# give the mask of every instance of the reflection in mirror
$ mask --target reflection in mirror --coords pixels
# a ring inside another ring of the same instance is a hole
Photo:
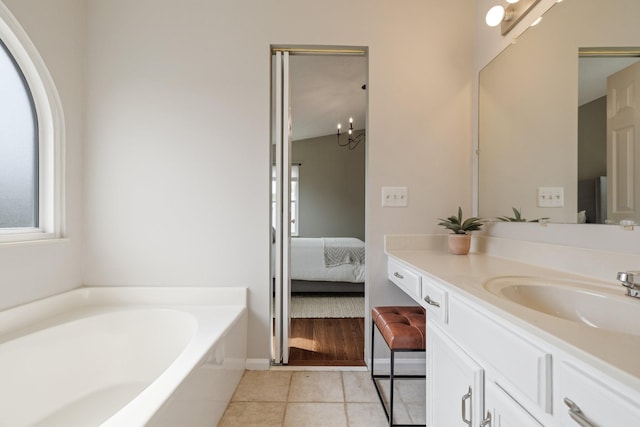
[[[640,68],[635,64],[639,61],[637,48],[623,48],[600,49],[582,48],[580,52],[579,67],[578,150],[578,211],[584,214],[578,219],[588,223],[616,223],[625,219],[633,219],[631,212],[634,208],[627,198],[628,190],[633,188],[633,176],[620,176],[621,166],[612,160],[616,158],[608,154],[608,144],[612,153],[617,139],[617,144],[631,142],[625,139],[620,141],[613,129],[608,129],[614,121],[608,121],[607,110],[608,100],[612,108],[612,119],[616,101],[613,91],[615,82],[623,77],[625,85],[633,81],[627,79],[634,70],[638,70],[638,84],[640,84]],[[631,179],[631,186],[624,185]],[[612,136],[611,140],[607,141],[608,134]],[[617,179],[607,179],[615,175]],[[625,167],[624,172],[630,172]],[[623,160],[627,157],[625,152]],[[607,190],[608,185],[612,191]]]
[[[584,78],[589,67],[587,61],[605,61],[601,58],[579,59],[579,48],[586,46],[640,46],[640,32],[634,19],[640,12],[640,2],[633,0],[612,0],[605,3],[598,0],[568,0],[554,6],[545,15],[542,23],[526,32],[481,71],[479,83],[479,215],[487,218],[513,216],[512,208],[516,208],[528,220],[548,217],[553,222],[569,223],[584,222],[617,222],[630,219],[640,223],[640,215],[635,213],[640,197],[637,193],[640,186],[640,149],[635,149],[635,160],[631,154],[633,132],[621,131],[633,125],[627,124],[609,133],[609,149],[611,156],[606,155],[606,117],[599,116],[600,129],[593,129],[597,121],[585,118],[584,112],[589,105],[582,100],[584,85],[579,84],[579,77]],[[617,165],[616,179],[607,178],[607,214],[603,202],[598,209],[596,188],[601,176],[607,176],[607,157],[610,170],[613,164]],[[538,195],[540,189],[562,189],[564,199],[559,207],[542,207]],[[623,107],[620,100],[626,99],[617,88],[616,102],[609,100],[610,106]],[[606,104],[602,95],[589,100]],[[597,146],[594,152],[582,151],[586,146],[593,150],[593,145]],[[577,112],[580,105],[580,126]],[[614,181],[621,185],[612,187]]]

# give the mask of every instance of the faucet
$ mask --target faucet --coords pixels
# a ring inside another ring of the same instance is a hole
[[[617,278],[621,283],[621,284],[627,288],[626,294],[633,297],[640,298],[640,271],[628,271],[624,272],[618,272]]]

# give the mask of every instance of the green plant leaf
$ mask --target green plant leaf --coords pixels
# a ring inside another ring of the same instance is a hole
[[[463,221],[463,216],[461,207],[458,207],[458,216],[450,216],[445,219],[439,218],[440,223],[439,221],[438,225],[450,230],[456,234],[465,234],[472,231],[480,230],[483,226],[481,218],[475,217],[471,217]]]

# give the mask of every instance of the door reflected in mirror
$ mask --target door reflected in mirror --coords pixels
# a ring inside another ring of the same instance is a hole
[[[640,112],[635,111],[637,103],[635,87],[640,87],[640,67],[637,48],[623,49],[618,48],[604,49],[580,48],[579,72],[578,145],[578,210],[581,214],[578,222],[606,224],[611,223],[616,224],[623,220],[638,219],[634,206],[634,201],[639,199],[635,193],[639,190],[640,186],[634,184],[634,165],[640,164],[633,156],[639,151],[636,146],[639,142],[631,131],[640,127],[636,122]]]

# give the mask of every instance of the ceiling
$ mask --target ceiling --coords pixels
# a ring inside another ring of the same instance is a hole
[[[346,131],[350,117],[354,118],[354,129],[365,129],[367,92],[361,88],[367,81],[367,59],[363,56],[333,55],[291,55],[290,60],[291,81],[292,139],[298,140],[336,134],[338,122],[342,124],[342,130]],[[606,77],[638,60],[638,58],[579,58],[579,106],[606,95]]]
[[[354,118],[354,129],[365,129],[367,92],[361,88],[367,81],[367,61],[365,56],[331,55],[291,55],[290,60],[291,82],[292,140],[299,140],[334,134],[337,130],[337,124],[341,122],[343,133],[348,127],[349,117]],[[606,80],[607,76],[637,61],[639,58],[579,58],[579,106],[606,95]]]
[[[341,122],[343,133],[348,127],[349,118],[354,117],[354,129],[365,129],[365,124],[367,97],[367,91],[362,89],[367,80],[367,58],[363,56],[331,55],[292,55],[290,59],[291,87],[292,140],[298,140],[333,134],[337,133],[337,124]]]
[[[607,77],[612,74],[638,61],[638,57],[580,57],[579,62],[579,106],[597,99],[606,95]]]
[[[354,129],[365,129],[367,92],[361,88],[367,81],[367,61],[365,56],[331,55],[291,55],[290,60],[291,82],[292,140],[298,140],[312,138],[336,133],[338,123],[342,124],[343,133],[348,127],[349,117],[354,118]],[[579,58],[579,106],[606,95],[606,77],[638,60],[638,58]]]

